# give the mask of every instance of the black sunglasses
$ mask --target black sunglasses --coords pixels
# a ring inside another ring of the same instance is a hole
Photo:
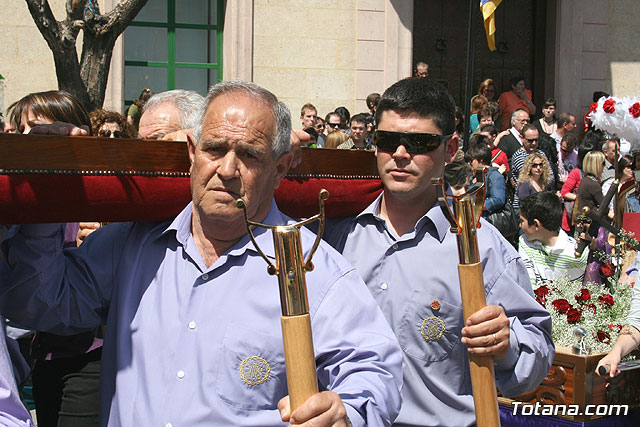
[[[395,152],[400,145],[403,145],[408,153],[413,154],[423,154],[433,151],[437,148],[444,142],[454,135],[444,135],[425,133],[418,133],[396,132],[376,130],[375,135],[375,144],[378,149],[389,152]]]
[[[121,136],[121,132],[116,130],[112,132],[111,130],[107,129],[108,130],[101,131],[99,132],[99,136],[104,137],[111,137],[112,133],[114,137],[115,138],[120,138]]]
[[[338,128],[340,125],[340,123],[327,123],[326,125],[333,128]]]

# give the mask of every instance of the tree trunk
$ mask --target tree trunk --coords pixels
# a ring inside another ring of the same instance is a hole
[[[66,0],[66,20],[57,22],[47,0],[25,0],[34,21],[53,53],[59,89],[75,95],[89,111],[102,107],[104,100],[113,48],[118,37],[132,21],[148,0],[122,0],[109,12],[102,15],[97,0]],[[81,59],[79,62],[76,47],[77,38],[81,28],[83,32],[83,45]]]

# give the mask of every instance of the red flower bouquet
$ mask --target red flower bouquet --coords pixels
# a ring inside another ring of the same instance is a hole
[[[615,108],[616,102],[614,99],[608,98],[603,104],[603,109],[606,113],[611,114],[615,112]]]

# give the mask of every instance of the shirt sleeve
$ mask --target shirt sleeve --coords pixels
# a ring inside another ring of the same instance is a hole
[[[552,339],[551,315],[535,300],[527,271],[521,259],[514,253],[509,255],[510,249],[502,245],[504,265],[496,271],[495,280],[491,279],[489,292],[487,296],[488,304],[502,305],[510,321],[510,347],[506,356],[494,361],[497,384],[504,396],[515,396],[534,389],[538,386],[547,375],[552,364],[555,353],[555,349]]]
[[[505,202],[506,186],[504,179],[498,172],[493,170],[488,176],[488,194],[485,200],[485,209],[490,213],[495,211],[504,206]]]
[[[628,323],[640,331],[640,286],[634,286],[631,304],[630,311],[628,315]]]
[[[402,383],[402,354],[396,338],[381,311],[357,272],[353,269],[337,279],[326,293],[314,314],[312,321],[319,383],[340,395],[346,407],[350,420],[354,426],[390,426],[400,410]],[[351,304],[356,299],[360,304]]]
[[[9,318],[26,327],[61,334],[73,334],[92,329],[105,323],[113,284],[113,276],[122,245],[122,232],[128,228],[125,224],[112,224],[91,234],[79,248],[63,249],[65,224],[15,225],[8,232],[2,245],[3,256],[0,262],[0,311]]]

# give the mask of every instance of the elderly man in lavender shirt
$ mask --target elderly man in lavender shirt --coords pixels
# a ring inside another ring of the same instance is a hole
[[[167,426],[276,426],[307,423],[320,426],[389,426],[401,408],[402,356],[396,338],[357,272],[335,251],[323,243],[313,257],[315,269],[306,276],[320,391],[291,413],[289,408],[280,321],[281,312],[277,278],[267,274],[266,265],[248,238],[242,213],[236,208],[236,199],[244,198],[250,220],[274,225],[290,222],[276,207],[272,194],[290,166],[293,157],[289,149],[291,126],[289,111],[273,94],[251,83],[227,82],[211,87],[200,124],[189,137],[192,202],[173,220],[158,223],[112,224],[93,232],[78,249],[62,249],[64,226],[52,224],[17,226],[8,231],[1,249],[5,255],[0,264],[0,313],[38,330],[72,333],[106,323],[101,384],[101,425],[118,426],[162,425]],[[256,241],[269,257],[274,258],[273,242],[269,231],[256,229]],[[307,230],[302,230],[302,247],[309,251],[315,237]]]
[[[431,178],[442,177],[445,163],[452,160],[458,150],[458,139],[455,135],[454,102],[442,86],[427,79],[407,79],[398,82],[385,91],[377,107],[376,159],[384,189],[383,193],[359,215],[327,225],[326,239],[354,264],[398,337],[404,356],[403,406],[394,426],[468,426],[476,423],[467,353],[493,355],[497,385],[505,396],[513,396],[535,388],[549,371],[554,355],[550,315],[535,301],[526,270],[518,254],[491,225],[482,220],[482,227],[477,232],[487,302],[486,306],[464,320],[459,285],[456,237],[438,204]]]

